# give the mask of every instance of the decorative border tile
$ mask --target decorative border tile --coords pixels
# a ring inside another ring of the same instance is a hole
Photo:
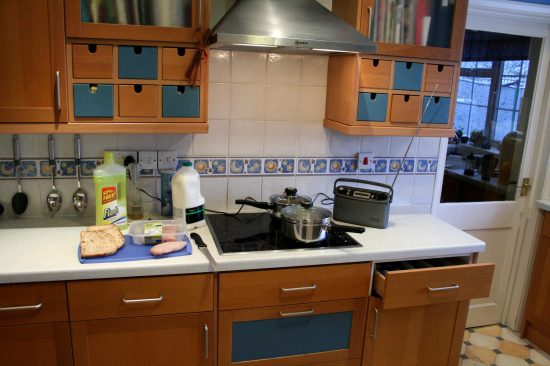
[[[3,177],[8,177],[10,178],[15,176],[14,162],[12,161],[0,161],[0,176]]]
[[[295,170],[296,160],[293,158],[265,158],[263,161],[263,173],[268,175],[277,174],[294,174]]]
[[[392,173],[396,173],[401,169],[402,169],[401,173],[401,174],[406,173],[414,173],[415,161],[415,159],[390,159],[389,162],[389,172]]]

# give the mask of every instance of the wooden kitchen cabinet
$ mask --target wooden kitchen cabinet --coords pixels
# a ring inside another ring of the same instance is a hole
[[[67,106],[64,23],[62,0],[2,0],[0,6],[0,123],[17,123],[28,124],[33,123],[50,124],[67,121]],[[0,124],[0,133],[6,128],[14,128]]]
[[[550,352],[550,314],[549,310],[550,306],[550,213],[545,210],[540,237],[536,254],[527,303],[525,310],[524,319],[522,330],[522,337],[527,338],[546,352]]]
[[[33,365],[58,366],[72,366],[71,340],[70,336],[65,285],[62,281],[54,283],[0,285],[0,365],[21,366]]]
[[[458,365],[470,298],[488,297],[494,270],[494,264],[470,264],[462,258],[446,258],[439,259],[393,263],[377,265],[374,276],[373,293],[369,300],[362,366],[424,365],[453,366]]]
[[[371,270],[370,263],[351,264],[225,273],[219,275],[219,298],[218,365],[226,366],[239,364],[277,366],[312,366],[316,365],[337,366],[359,365],[362,352],[362,340],[366,318],[366,309]]]

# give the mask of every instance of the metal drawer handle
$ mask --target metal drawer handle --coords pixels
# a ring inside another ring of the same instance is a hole
[[[56,85],[55,83],[56,91],[56,107],[57,111],[61,111],[61,99],[60,80],[60,71],[56,71]]]
[[[199,31],[202,27],[202,0],[198,0],[199,4],[199,16],[198,14],[199,18]]]
[[[287,288],[282,287],[279,289],[283,292],[288,292],[305,291],[314,290],[317,288],[316,284],[313,284],[310,286],[303,287]]]
[[[376,340],[378,331],[379,316],[380,312],[379,309],[375,308],[374,307],[375,314],[375,318],[373,330],[372,335],[371,333],[370,337],[372,340]]]
[[[209,329],[207,324],[204,324],[205,345],[205,359],[208,359],[209,353]]]
[[[134,299],[128,299],[124,298],[122,299],[123,303],[128,304],[142,303],[155,302],[160,302],[163,300],[163,296],[161,294],[159,297],[155,298]]]
[[[368,7],[368,22],[369,20],[367,38],[371,38],[372,29],[373,17],[372,18],[373,11],[372,7]]]
[[[279,312],[279,315],[282,317],[293,317],[309,315],[314,314],[314,310],[312,309],[310,310],[298,312],[291,312],[287,313],[283,312]]]
[[[452,284],[454,285],[443,287],[439,287],[433,288],[429,286],[426,288],[431,292],[435,292],[451,290],[460,288],[460,285],[458,284]]]
[[[20,306],[8,307],[0,307],[0,311],[11,311],[30,310],[36,310],[40,309],[43,305],[41,301],[40,303],[39,303],[35,305]]]

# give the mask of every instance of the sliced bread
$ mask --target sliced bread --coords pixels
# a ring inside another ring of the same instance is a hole
[[[81,237],[80,250],[82,258],[88,258],[106,256],[115,254],[118,250],[117,245],[112,235],[103,231],[81,231]]]
[[[125,240],[123,235],[117,225],[112,224],[108,224],[110,225],[99,225],[91,226],[87,228],[87,231],[95,232],[100,231],[112,235],[114,241],[117,247],[117,249],[120,249],[124,244]]]

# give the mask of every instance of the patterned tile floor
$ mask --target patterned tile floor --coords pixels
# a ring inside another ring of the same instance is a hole
[[[462,356],[461,366],[550,366],[550,356],[523,339],[506,327],[499,325],[490,326],[475,328],[470,328],[465,331],[461,358]]]

